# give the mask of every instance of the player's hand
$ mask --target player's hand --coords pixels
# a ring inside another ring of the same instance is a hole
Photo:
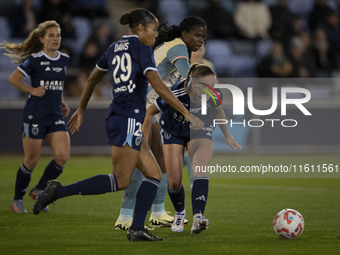
[[[72,135],[76,132],[79,131],[81,124],[82,126],[84,113],[85,112],[81,112],[78,108],[76,111],[71,117],[67,124],[69,128],[69,130]]]
[[[45,95],[46,90],[44,86],[40,86],[36,88],[33,88],[30,94],[37,97],[41,97]]]
[[[194,115],[191,114],[190,117],[190,128],[195,130],[199,130],[203,129],[204,125],[204,124],[199,118]]]
[[[68,105],[63,101],[61,105],[61,108],[64,119],[65,118],[69,115],[70,111],[70,109]]]
[[[225,138],[226,141],[229,145],[230,146],[234,149],[238,149],[239,150],[241,149],[241,145],[239,144],[238,143],[234,138],[233,136],[229,135]]]

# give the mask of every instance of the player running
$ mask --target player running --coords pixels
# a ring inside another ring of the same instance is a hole
[[[188,16],[181,22],[179,26],[173,26],[168,29],[164,23],[158,28],[159,34],[156,40],[154,53],[156,65],[161,78],[169,88],[182,77],[186,77],[190,69],[190,65],[189,61],[191,53],[197,51],[204,43],[207,29],[205,21],[199,17],[195,16]],[[162,179],[153,204],[149,221],[150,227],[159,226],[171,226],[174,217],[169,215],[165,210],[164,204],[167,187],[167,177],[161,145],[160,128],[158,120],[155,116],[151,131],[149,144],[154,155],[162,171]],[[120,213],[115,225],[116,230],[122,229],[123,230],[128,229],[131,225],[136,193],[143,178],[142,174],[136,169],[133,174],[131,183],[128,188],[124,191]],[[153,104],[158,95],[153,88],[148,94],[148,104]],[[189,222],[185,218],[185,223]],[[187,169],[190,169],[190,164]]]
[[[66,67],[69,62],[69,56],[58,51],[61,41],[61,30],[59,24],[53,20],[40,23],[37,28],[32,31],[24,42],[19,44],[3,42],[0,47],[6,50],[8,56],[17,59],[13,62],[20,64],[17,68],[11,75],[8,80],[11,85],[23,92],[30,94],[26,103],[23,114],[22,123],[22,134],[24,154],[24,161],[19,168],[17,174],[15,188],[15,195],[11,205],[12,210],[16,213],[27,213],[24,204],[23,199],[31,179],[31,175],[38,162],[40,157],[43,139],[45,139],[48,145],[51,147],[54,157],[45,170],[38,184],[30,191],[29,196],[36,200],[46,187],[48,181],[56,178],[61,174],[70,154],[70,141],[68,132],[63,117],[67,117],[70,111],[68,106],[63,99],[63,89],[66,76]],[[31,86],[24,82],[23,77],[31,77]],[[44,207],[42,211],[48,211],[48,207]]]
[[[213,118],[226,119],[223,109],[216,95],[215,103],[211,97],[207,102],[207,114],[203,121],[204,125],[203,130],[190,130],[189,124],[182,114],[170,106],[160,97],[148,108],[143,127],[144,134],[148,134],[148,130],[150,130],[153,116],[161,111],[162,113],[160,120],[163,152],[168,178],[168,193],[176,211],[175,217],[171,227],[171,231],[178,232],[182,232],[184,228],[185,209],[184,190],[182,183],[182,161],[185,149],[187,149],[194,170],[209,165],[212,155],[213,144],[212,144]],[[211,68],[205,65],[199,65],[195,64],[190,69],[187,78],[179,81],[171,87],[173,94],[194,114],[201,113],[201,94],[205,91],[211,91],[215,82],[215,75]],[[193,224],[191,229],[191,233],[199,233],[203,230],[207,229],[209,225],[208,219],[203,216],[208,196],[208,183],[209,185],[208,172],[193,171],[194,175],[194,180],[192,188],[192,196]],[[230,134],[226,125],[219,125],[225,137],[226,142],[234,149],[240,149],[241,147]],[[218,97],[222,97],[221,92],[217,90]]]
[[[121,25],[129,25],[129,35],[123,36],[120,40],[113,43],[101,57],[89,77],[78,108],[69,121],[70,132],[73,134],[78,131],[83,122],[84,114],[89,100],[95,87],[108,71],[112,77],[113,93],[113,99],[106,116],[106,130],[108,141],[112,147],[112,157],[113,169],[112,174],[95,176],[67,186],[62,186],[57,180],[51,181],[46,189],[40,196],[34,206],[34,213],[37,214],[47,205],[58,199],[73,195],[92,195],[123,190],[129,185],[132,174],[136,166],[146,176],[137,193],[134,218],[131,227],[127,233],[128,239],[132,241],[158,241],[163,240],[151,234],[143,227],[146,215],[151,206],[158,188],[161,177],[161,173],[158,165],[154,158],[142,133],[142,125],[144,120],[146,108],[146,97],[148,81],[167,102],[180,112],[189,120],[191,116],[187,110],[163,83],[158,74],[155,64],[151,47],[155,42],[157,36],[158,20],[152,13],[144,9],[136,9],[128,13],[123,14],[120,19]],[[191,117],[191,122],[194,128],[202,129],[203,123],[197,118]]]

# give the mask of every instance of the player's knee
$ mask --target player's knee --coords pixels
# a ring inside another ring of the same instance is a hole
[[[61,153],[55,153],[54,158],[55,158],[55,162],[59,165],[62,166],[64,166],[68,160],[70,156],[69,153],[63,152],[59,152]]]
[[[124,177],[126,176],[122,177],[116,176],[117,183],[120,190],[126,189],[130,184],[131,183],[131,179],[129,178]]]
[[[39,160],[39,156],[31,156],[29,157],[25,157],[24,164],[29,170],[33,171],[36,166],[37,165]]]
[[[176,191],[180,189],[181,185],[182,185],[181,180],[177,179],[179,180],[175,179],[177,180],[169,180],[168,178],[168,184],[170,189],[174,191]]]

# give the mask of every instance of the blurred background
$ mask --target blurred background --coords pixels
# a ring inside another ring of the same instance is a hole
[[[203,57],[212,64],[220,81],[224,79],[238,79],[241,88],[247,96],[247,87],[253,87],[256,98],[255,103],[257,108],[269,109],[272,101],[272,87],[291,86],[299,86],[307,88],[312,93],[312,98],[306,107],[313,113],[311,117],[302,116],[297,108],[291,110],[286,118],[298,120],[299,126],[295,128],[271,127],[251,128],[247,125],[237,125],[230,128],[231,132],[244,147],[243,152],[256,154],[265,153],[340,153],[340,20],[340,0],[149,0],[0,0],[0,41],[22,42],[36,25],[42,21],[54,19],[62,26],[62,45],[60,50],[71,56],[64,95],[73,112],[76,108],[88,76],[101,55],[111,43],[127,33],[127,28],[118,24],[121,14],[134,8],[142,7],[150,10],[163,22],[167,22],[168,26],[177,25],[188,15],[199,15],[207,22],[208,30],[204,52],[199,56],[195,56],[195,62],[201,62]],[[8,84],[7,79],[16,67],[7,56],[0,54],[0,153],[22,153],[21,144],[21,114],[27,96]],[[106,142],[104,124],[104,117],[111,98],[111,81],[108,74],[96,89],[91,101],[82,130],[71,138],[72,153],[83,154],[105,154],[111,151]],[[232,99],[226,95],[223,104],[228,118],[241,121],[252,119],[263,119],[266,117],[246,115],[242,120],[231,114]],[[217,128],[214,135],[215,151],[222,153],[229,151],[220,132]],[[294,78],[302,80],[293,84],[289,81]],[[252,79],[251,85],[241,85],[248,80]],[[279,106],[277,119],[282,119],[280,113]],[[270,78],[274,78],[274,82],[266,82]],[[49,149],[45,147],[44,153],[49,153]]]

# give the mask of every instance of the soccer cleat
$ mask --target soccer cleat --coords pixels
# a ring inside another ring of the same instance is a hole
[[[208,229],[209,225],[209,221],[206,217],[205,219],[202,214],[200,214],[195,217],[194,218],[193,224],[191,229],[191,233],[194,234],[198,234],[202,231]]]
[[[23,200],[13,200],[11,204],[11,208],[14,213],[28,213],[28,212],[25,208]]]
[[[59,181],[55,180],[50,180],[45,190],[40,195],[36,201],[33,207],[33,212],[34,214],[38,214],[48,205],[56,200],[55,194],[55,190],[60,187],[62,186]]]
[[[171,228],[171,231],[174,232],[183,232],[184,228],[185,213],[185,209],[182,213],[180,212],[176,212]]]
[[[158,238],[150,233],[147,229],[143,228],[145,229],[139,230],[135,230],[130,228],[127,232],[127,237],[129,241],[162,241],[165,239]]]
[[[36,188],[34,188],[30,191],[29,195],[33,200],[37,200],[39,196],[39,195],[44,191]],[[48,206],[47,206],[41,210],[44,212],[48,212],[49,210]]]
[[[174,219],[175,218],[167,213],[169,212],[163,212],[160,216],[156,216],[156,217],[151,215],[149,221],[149,225],[152,227],[171,227]],[[184,219],[184,224],[187,224],[188,222],[188,220],[186,219]]]
[[[128,230],[130,227],[132,223],[133,219],[131,218],[130,220],[124,221],[119,221],[119,218],[118,218],[115,224],[115,230]]]
[[[119,221],[119,218],[118,218],[115,224],[115,230],[127,230],[131,227],[133,219],[131,218],[130,220],[124,221]],[[154,228],[152,227],[145,226],[146,229],[150,231],[150,230],[154,230]]]

